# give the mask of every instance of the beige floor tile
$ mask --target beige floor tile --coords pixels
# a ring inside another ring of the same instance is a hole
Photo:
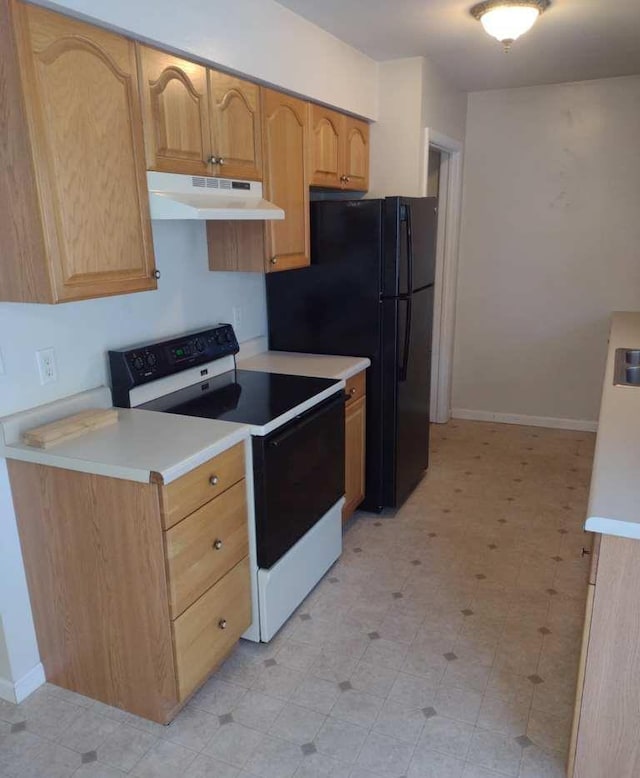
[[[354,763],[367,737],[368,729],[330,717],[329,717],[323,725],[314,741],[318,751],[339,760],[349,763]]]
[[[237,778],[240,769],[201,754],[192,763],[182,775],[182,778]]]
[[[219,729],[220,725],[218,717],[201,709],[187,705],[170,724],[166,726],[162,738],[178,744],[195,751],[200,751],[209,743],[215,732]]]
[[[125,772],[130,771],[139,760],[156,744],[157,740],[153,735],[126,725],[121,725],[98,747],[97,752],[98,760],[102,763]]]
[[[274,736],[281,738],[298,745],[309,743],[314,739],[326,719],[325,715],[297,705],[288,703],[284,706],[270,728],[269,733]]]
[[[487,731],[476,729],[473,735],[469,751],[467,755],[467,761],[472,764],[510,776],[518,776],[523,750],[513,737]]]
[[[436,751],[464,760],[468,753],[474,731],[473,725],[446,717],[439,714],[430,716],[426,721],[418,746],[418,750]]]
[[[264,732],[268,732],[285,705],[284,700],[257,692],[249,691],[231,711],[233,720],[245,726]]]
[[[166,741],[160,741],[139,761],[133,769],[132,774],[138,778],[172,778],[183,773],[191,764],[197,756],[196,752],[186,749],[179,745]]]
[[[242,768],[253,753],[264,740],[265,734],[231,721],[221,726],[205,749],[204,753],[237,767]]]
[[[405,775],[414,751],[413,746],[386,735],[379,734],[374,731],[369,734],[357,759],[358,766],[389,778],[400,778]]]
[[[340,694],[331,711],[331,716],[364,727],[371,727],[377,716],[384,702],[384,698],[357,691],[353,689],[347,689]]]
[[[245,771],[260,778],[291,778],[297,770],[303,760],[304,756],[299,747],[287,741],[274,737],[268,736],[260,743],[260,748],[255,750],[245,765]]]
[[[465,765],[464,761],[435,751],[431,751],[427,749],[418,749],[414,754],[407,773],[407,778],[462,778]]]
[[[381,709],[373,726],[373,731],[396,738],[401,741],[413,744],[417,743],[424,728],[426,718],[423,710],[415,708],[409,708],[393,701],[387,700]]]

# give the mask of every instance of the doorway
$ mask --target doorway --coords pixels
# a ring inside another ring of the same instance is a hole
[[[458,253],[462,184],[462,162],[463,144],[428,128],[425,132],[423,192],[427,196],[439,196],[438,217],[432,358],[431,393],[431,422],[446,423],[451,417],[451,397],[458,261]]]

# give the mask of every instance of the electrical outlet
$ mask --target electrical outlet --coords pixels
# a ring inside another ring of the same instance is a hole
[[[0,375],[4,375],[5,371],[3,358],[2,353],[0,350]]]
[[[57,371],[55,357],[55,353],[53,347],[36,351],[36,357],[39,373],[41,386],[58,381],[57,380]]]

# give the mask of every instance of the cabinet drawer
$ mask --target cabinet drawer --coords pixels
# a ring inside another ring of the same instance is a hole
[[[166,530],[171,527],[205,503],[217,496],[244,477],[245,473],[244,444],[239,443],[165,487],[161,489],[161,508],[163,525]]]
[[[169,572],[169,592],[172,617],[175,618],[248,554],[248,541],[246,483],[244,478],[217,498],[209,502],[166,532],[166,550]]]
[[[366,395],[366,388],[365,377],[366,371],[362,371],[348,379],[347,378],[345,391],[350,396],[345,406],[348,407]]]
[[[251,623],[251,606],[249,561],[246,557],[173,622],[175,652],[179,699],[183,702],[197,687],[226,657],[234,645]]]

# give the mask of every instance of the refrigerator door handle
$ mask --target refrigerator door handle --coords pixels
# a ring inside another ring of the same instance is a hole
[[[412,220],[411,205],[405,205],[406,221],[407,253],[407,293],[409,296],[412,294],[414,285],[413,282],[414,258],[413,247]]]
[[[406,303],[404,341],[402,362],[399,368],[399,381],[404,383],[407,379],[409,358],[411,339],[412,305],[412,298],[410,295],[399,300]]]

